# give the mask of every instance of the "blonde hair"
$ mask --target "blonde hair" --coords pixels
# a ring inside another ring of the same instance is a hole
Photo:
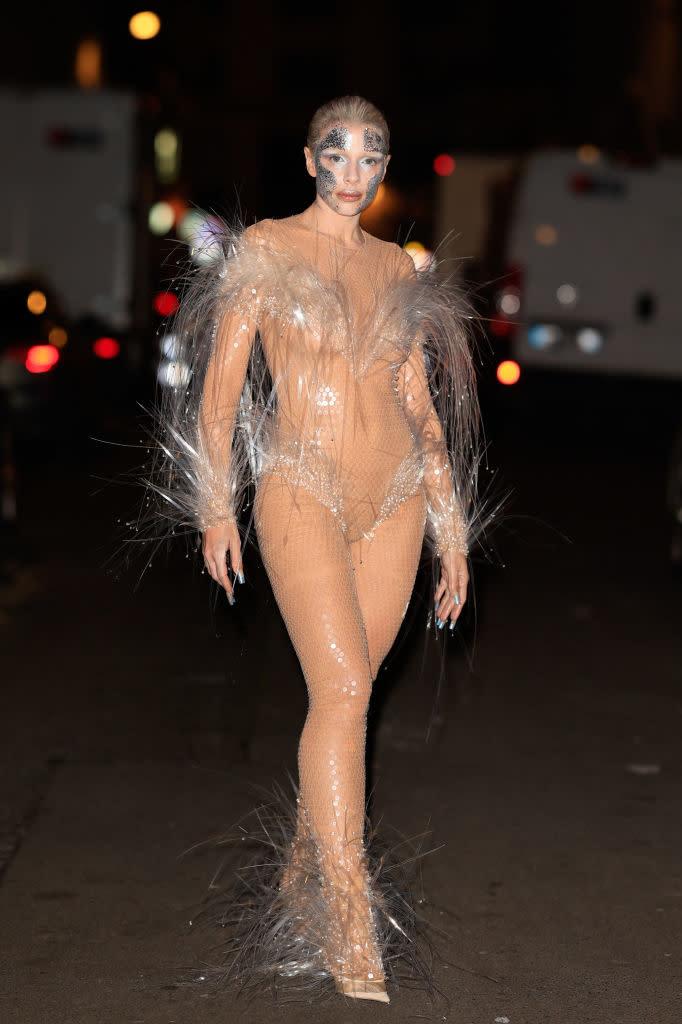
[[[369,124],[378,130],[386,145],[386,152],[389,151],[390,134],[387,122],[381,111],[372,103],[360,96],[344,96],[332,100],[318,108],[313,115],[308,129],[307,144],[312,151],[325,133],[326,129],[340,123],[355,124]]]

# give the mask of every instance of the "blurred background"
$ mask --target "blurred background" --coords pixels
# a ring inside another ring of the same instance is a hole
[[[62,1012],[69,983],[90,1008],[81,1019],[104,1019],[98,999],[137,1003],[128,979],[195,891],[165,867],[167,855],[235,819],[241,784],[292,769],[306,695],[256,555],[247,551],[247,583],[230,614],[180,546],[139,578],[145,558],[115,582],[139,499],[134,480],[145,457],[145,413],[157,391],[185,380],[164,323],[179,301],[177,270],[210,235],[214,215],[250,221],[300,212],[315,197],[301,154],[314,108],[338,94],[362,93],[384,110],[393,134],[390,173],[363,221],[367,230],[406,247],[420,268],[459,275],[477,306],[479,375],[489,458],[482,484],[512,495],[488,551],[474,553],[475,596],[446,654],[423,637],[431,576],[424,571],[403,633],[379,680],[369,743],[377,807],[407,831],[421,829],[425,809],[457,860],[457,876],[435,865],[432,878],[443,903],[458,906],[456,957],[464,957],[471,979],[468,1023],[483,1003],[512,1020],[679,1021],[668,1005],[673,956],[662,916],[682,909],[679,875],[680,691],[682,680],[682,13],[679,0],[561,0],[545,4],[479,0],[405,9],[396,4],[163,2],[151,11],[112,2],[19,4],[3,17],[0,80],[0,604],[4,709],[0,727],[0,856],[13,938],[26,955],[24,999],[33,999],[33,963],[44,962],[46,1002]],[[91,943],[96,973],[101,940],[120,969],[119,988],[85,992],[72,951]],[[120,921],[114,882],[132,862],[139,867],[139,929]],[[103,906],[110,934],[65,896],[61,871]],[[92,882],[72,850],[90,851],[90,828],[108,837],[98,854],[111,868]],[[48,848],[53,852],[43,903],[24,906]],[[143,907],[153,887],[169,917],[151,935]],[[485,955],[485,971],[503,980],[492,997],[477,973]],[[165,947],[149,954],[149,977],[170,954]],[[121,929],[135,940],[128,955],[116,938]],[[42,941],[52,943],[43,961],[31,959]],[[22,1002],[16,1020],[37,1019]],[[654,1014],[627,1016],[635,1004]]]
[[[459,274],[474,294],[482,325],[481,378],[491,420],[513,400],[503,389],[527,390],[522,406],[553,388],[581,389],[597,376],[676,380],[682,375],[677,277],[681,248],[680,11],[676,0],[630,0],[617,8],[604,1],[515,6],[491,0],[408,17],[379,2],[355,25],[343,5],[204,3],[166,3],[148,12],[123,3],[46,5],[38,18],[30,4],[17,9],[5,25],[0,100],[3,153],[0,199],[0,391],[3,431],[2,519],[13,519],[17,473],[32,441],[43,456],[111,427],[111,439],[153,391],[183,378],[158,328],[177,303],[175,274],[191,247],[210,233],[212,213],[248,221],[300,211],[314,195],[301,158],[307,122],[318,103],[348,91],[365,94],[385,110],[393,133],[391,174],[363,222],[376,235],[405,244],[419,265]],[[541,385],[519,379],[526,369],[547,373]],[[677,467],[667,489],[680,490]],[[657,439],[673,450],[673,435]]]

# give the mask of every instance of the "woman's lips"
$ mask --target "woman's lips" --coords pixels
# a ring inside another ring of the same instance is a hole
[[[361,192],[337,192],[338,198],[346,202],[352,202],[356,201],[361,198],[362,194]]]

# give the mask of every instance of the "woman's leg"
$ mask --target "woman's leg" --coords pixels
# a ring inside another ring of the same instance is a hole
[[[355,586],[367,639],[371,676],[375,679],[382,662],[392,646],[406,612],[413,589],[423,542],[426,510],[423,492],[421,490],[402,503],[395,515],[377,525],[371,541],[363,539],[349,546],[355,573]]]
[[[376,982],[384,977],[371,914],[363,842],[365,806],[365,743],[366,719],[372,680],[363,620],[355,585],[354,571],[343,530],[329,511],[303,489],[293,489],[274,475],[262,479],[256,500],[256,524],[262,556],[277,601],[303,669],[309,695],[309,708],[299,747],[300,798],[306,822],[317,848],[328,918],[323,934],[328,966],[337,978],[350,976]]]

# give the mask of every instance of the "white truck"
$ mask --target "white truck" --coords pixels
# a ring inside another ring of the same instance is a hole
[[[497,297],[497,318],[515,327],[510,333],[512,355],[521,366],[682,378],[682,160],[663,160],[651,167],[622,166],[605,159],[593,146],[585,146],[575,151],[536,153],[525,162],[514,204],[506,250],[509,274]]]
[[[534,155],[526,162],[512,215],[507,250],[510,276],[497,296],[497,317],[509,322],[512,358],[522,367],[624,374],[682,379],[682,160],[664,159],[652,166],[625,166],[609,161],[590,145],[573,152],[548,152]],[[671,563],[682,567],[682,424],[671,448],[666,498],[671,524]]]
[[[0,132],[4,143],[0,172],[0,522],[13,522],[16,517],[16,484],[19,441],[38,438],[57,445],[70,430],[82,432],[79,418],[105,413],[110,395],[124,393],[124,374],[135,361],[131,343],[124,348],[118,339],[133,325],[135,202],[138,178],[134,148],[137,120],[135,99],[131,94],[105,91],[0,89]]]
[[[490,314],[490,335],[503,341],[508,359],[497,369],[512,368],[506,383],[513,383],[525,368],[607,374],[626,374],[682,381],[682,159],[662,159],[647,167],[611,161],[593,145],[530,154],[525,160],[456,157],[453,175],[440,179],[438,232],[442,238],[461,224],[474,226],[448,244],[454,256],[477,256],[494,223],[489,201],[491,184],[515,181],[507,220],[504,259]],[[672,445],[666,502],[672,519],[671,560],[682,567],[682,426]]]
[[[2,89],[0,93],[0,131],[4,140],[0,196],[0,278],[30,271],[47,281],[57,293],[71,321],[93,316],[119,332],[130,327],[133,292],[133,201],[136,193],[135,142],[135,99],[131,94],[109,91],[83,91],[74,89],[25,91]]]

